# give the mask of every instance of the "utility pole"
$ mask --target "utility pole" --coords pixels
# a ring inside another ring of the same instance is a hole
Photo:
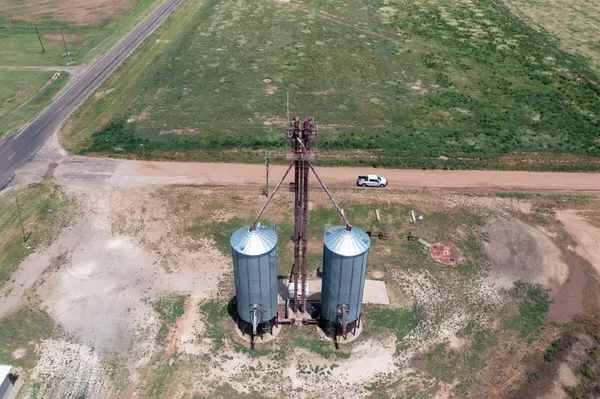
[[[288,124],[290,121],[290,116],[289,105],[289,91],[287,92],[286,93],[287,98],[286,102],[286,106],[287,122]]]
[[[270,151],[265,151],[265,158],[266,178],[266,189],[265,194],[268,198],[269,192],[269,165],[270,155],[271,155]]]
[[[42,52],[46,53],[45,52],[45,51],[42,41],[41,37],[38,30],[37,26],[35,26],[35,29],[41,46],[42,50]]]
[[[18,211],[19,218],[22,232],[22,236],[23,244],[26,242],[25,235],[24,227],[22,217],[20,207],[18,200],[18,196],[19,195],[15,194],[16,203]]]
[[[64,36],[64,29],[61,29],[61,33],[64,47],[66,54],[66,55],[70,57],[70,53],[68,52]]]

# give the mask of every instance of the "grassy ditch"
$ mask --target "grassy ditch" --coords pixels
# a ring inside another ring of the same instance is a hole
[[[39,114],[51,101],[58,92],[62,89],[69,79],[69,75],[63,72],[56,80],[51,80],[55,72],[10,72],[0,71],[0,104],[4,104],[0,109],[0,139],[4,138],[16,132]]]
[[[12,273],[26,256],[34,251],[37,247],[51,243],[63,227],[67,226],[73,213],[72,203],[60,187],[52,184],[34,184],[29,186],[19,187],[0,197],[0,243],[0,286],[10,279]],[[23,243],[21,227],[16,200],[17,195],[19,202],[24,228],[27,248]]]

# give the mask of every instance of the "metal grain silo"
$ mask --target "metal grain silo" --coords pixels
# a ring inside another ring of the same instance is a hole
[[[343,227],[331,227],[325,231],[324,238],[323,268],[321,310],[321,317],[335,327],[341,326],[345,335],[347,324],[353,323],[360,317],[362,309],[362,303],[366,274],[368,252],[370,245],[370,237],[361,229],[354,227],[350,229]]]
[[[278,305],[277,262],[276,258],[277,236],[274,230],[269,228],[258,225],[253,231],[248,227],[242,227],[233,233],[230,240],[232,251],[237,302],[237,311],[240,319],[252,325],[253,335],[256,335],[258,326],[262,326],[262,332],[268,331],[277,315]]]

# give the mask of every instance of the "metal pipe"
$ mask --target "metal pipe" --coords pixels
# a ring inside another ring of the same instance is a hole
[[[307,167],[308,161],[301,161],[302,165],[302,174],[301,176],[303,181],[302,202],[302,248],[301,271],[302,284],[301,291],[301,300],[302,310],[306,312],[306,291],[307,269],[307,250],[308,228],[308,180],[309,172]],[[309,133],[309,125],[308,121],[305,121],[305,133]]]
[[[300,215],[299,216],[300,211],[299,192],[301,184],[299,177],[299,161],[295,159],[295,191],[294,214],[294,249],[293,272],[293,284],[294,288],[293,295],[293,312],[296,313],[298,309],[298,286],[299,262],[299,249]]]
[[[293,133],[292,137],[295,137],[294,144],[294,152],[296,156],[294,161],[295,169],[295,188],[294,217],[294,246],[293,281],[294,290],[293,305],[292,311],[296,313],[298,309],[298,277],[300,264],[299,261],[301,221],[300,217],[301,203],[300,197],[301,187],[299,152],[299,148],[296,140],[300,141],[299,138],[301,132],[300,127],[300,120],[298,116],[295,116],[293,123]]]
[[[342,335],[346,338],[347,332],[347,320],[346,305],[342,305],[341,312]]]
[[[318,320],[310,318],[303,318],[302,320],[302,324],[307,325],[311,325],[318,324]]]
[[[277,320],[277,324],[279,325],[283,324],[290,325],[294,325],[296,321],[295,318],[278,318]]]
[[[333,197],[323,182],[318,175],[312,164],[309,161],[308,164],[313,173],[326,193],[333,204],[335,208],[344,222],[346,226],[346,230],[349,231],[353,228],[352,227],[349,223],[344,214],[339,207],[335,201]]]
[[[250,229],[252,231],[256,230],[256,224],[274,197],[279,188],[285,179],[287,175],[291,169],[293,165],[294,164],[291,164],[286,171],[281,179],[276,186],[271,195],[261,210],[256,218],[253,222]]]

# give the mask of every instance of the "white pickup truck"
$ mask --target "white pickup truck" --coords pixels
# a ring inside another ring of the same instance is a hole
[[[388,182],[386,178],[384,177],[379,176],[375,175],[369,175],[365,176],[358,176],[357,181],[357,186],[366,187],[368,186],[373,187],[383,187],[387,186]]]

